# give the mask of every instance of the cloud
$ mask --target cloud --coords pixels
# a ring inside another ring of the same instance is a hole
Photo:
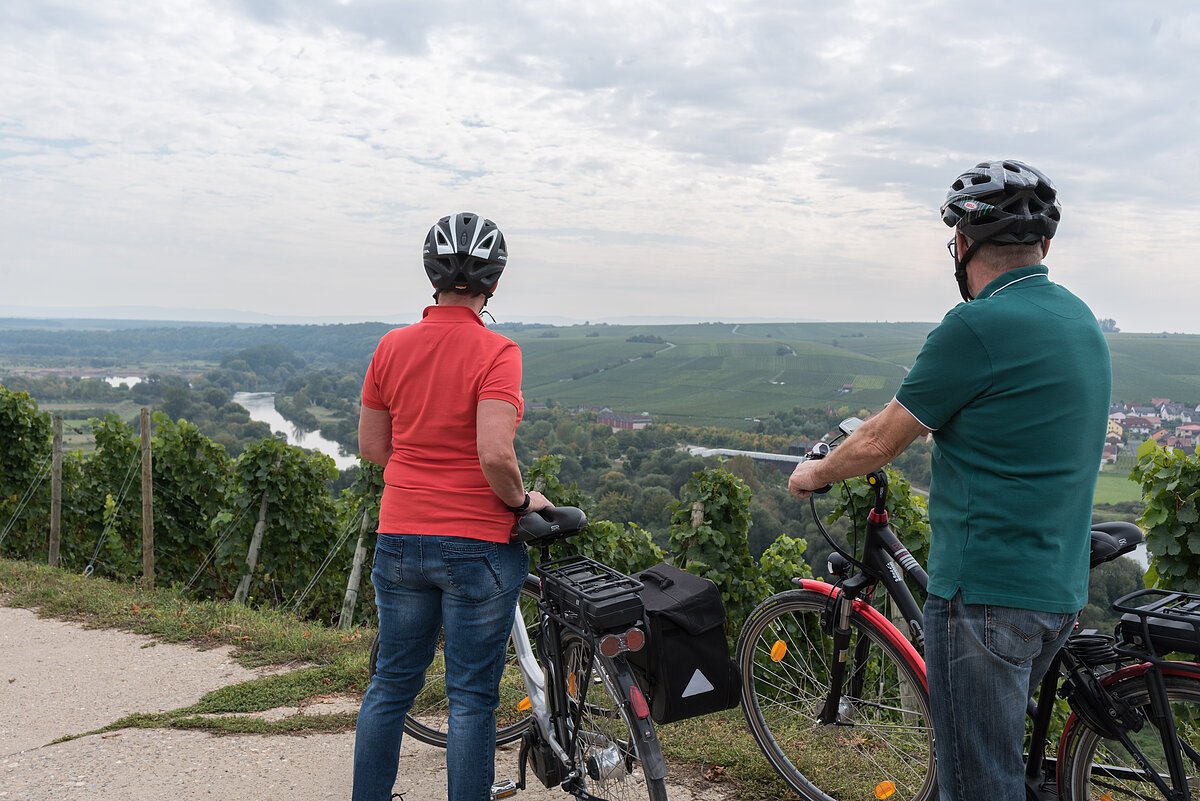
[[[379,314],[382,294],[393,307],[420,305],[427,294],[415,256],[428,224],[443,214],[470,207],[499,221],[513,250],[510,313],[533,313],[544,300],[595,318],[625,312],[787,315],[803,300],[806,317],[938,319],[955,298],[936,210],[952,177],[980,159],[1014,156],[1044,168],[1057,182],[1068,206],[1055,263],[1085,297],[1098,297],[1125,329],[1166,324],[1152,302],[1123,314],[1122,279],[1143,254],[1181,298],[1200,290],[1181,257],[1200,245],[1194,227],[1200,166],[1194,140],[1200,109],[1192,86],[1200,71],[1200,15],[1184,2],[1160,4],[1151,15],[1122,3],[1048,4],[1025,0],[978,9],[947,2],[670,2],[619,0],[568,7],[558,3],[218,0],[157,6],[119,0],[102,3],[9,0],[0,14],[0,235],[7,246],[0,273],[14,302],[72,305],[97,302],[174,306],[181,297],[215,308],[236,306],[283,314]],[[1177,329],[1195,327],[1183,309],[1164,312]],[[48,266],[59,278],[50,287],[31,277]]]

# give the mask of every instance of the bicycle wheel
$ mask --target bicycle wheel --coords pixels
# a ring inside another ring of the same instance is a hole
[[[827,725],[818,722],[829,692],[828,676],[833,657],[833,639],[821,630],[820,618],[828,597],[817,590],[802,589],[776,594],[759,606],[748,619],[739,638],[737,658],[742,675],[742,707],[751,733],[771,765],[794,791],[810,801],[867,798],[922,801],[936,796],[933,738],[923,674],[906,659],[894,638],[903,636],[871,620],[865,612],[853,611],[850,621],[851,646],[837,722]]]
[[[404,731],[419,741],[442,748],[446,747],[449,706],[445,688],[445,665],[441,637],[433,660],[426,672],[424,687],[415,700],[404,722]],[[500,685],[500,702],[496,713],[497,727],[497,746],[514,741],[533,723],[529,712],[520,708],[527,695],[523,677],[517,661],[514,646],[510,636],[506,663]],[[537,625],[536,605],[541,592],[537,577],[529,576],[520,591],[518,602],[532,641]],[[375,673],[378,645],[378,637],[372,644],[369,668],[371,677]]]
[[[1060,797],[1063,801],[1087,801],[1091,799],[1150,799],[1164,797],[1133,756],[1119,741],[1107,739],[1076,718],[1064,731],[1059,753],[1058,782]],[[1192,676],[1165,676],[1168,701],[1177,727],[1190,797],[1200,798],[1200,678]],[[1171,784],[1159,731],[1145,714],[1146,720],[1139,732],[1130,732],[1130,737],[1167,785]],[[1119,680],[1107,689],[1145,713],[1150,705],[1148,686],[1142,676]]]
[[[579,715],[579,727],[570,749],[577,765],[583,772],[580,782],[590,795],[614,801],[648,798],[652,801],[666,801],[665,768],[658,739],[650,719],[638,720],[630,710],[629,693],[634,684],[632,673],[623,658],[609,659],[594,656],[590,645],[579,639],[570,639],[565,644],[563,658],[571,716]]]

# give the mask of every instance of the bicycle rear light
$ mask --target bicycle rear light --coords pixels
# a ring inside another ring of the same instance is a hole
[[[629,651],[634,652],[641,650],[645,643],[645,635],[639,628],[632,628],[621,634],[608,634],[601,637],[598,642],[597,649],[602,656],[612,658],[623,652]]]
[[[650,711],[645,696],[637,685],[631,685],[629,692],[630,704],[635,717],[640,720],[646,720],[650,715]]]

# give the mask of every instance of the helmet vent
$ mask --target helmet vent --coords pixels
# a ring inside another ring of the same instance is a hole
[[[1003,165],[1004,169],[1018,174],[1021,170],[1018,166],[1010,162],[1004,162]]]
[[[976,174],[971,177],[971,181],[972,185],[977,185],[989,183],[991,180],[990,176],[986,175],[980,175]]]
[[[472,225],[474,218],[468,215],[464,215],[462,219],[466,225]]]

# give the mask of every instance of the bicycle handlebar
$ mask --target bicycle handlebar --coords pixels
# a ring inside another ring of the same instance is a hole
[[[514,524],[511,541],[524,543],[528,545],[546,545],[555,540],[565,538],[578,533],[587,526],[588,521],[584,512],[577,507],[564,506],[548,508],[523,515]]]

